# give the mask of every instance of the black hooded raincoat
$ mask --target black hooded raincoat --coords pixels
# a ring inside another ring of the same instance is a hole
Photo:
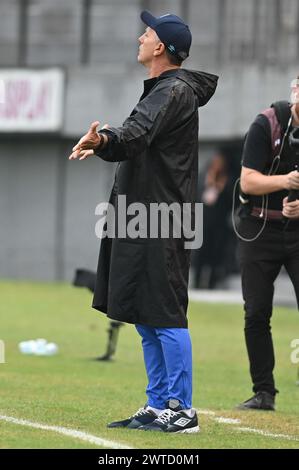
[[[114,207],[117,221],[119,206],[119,196],[126,196],[126,207],[133,202],[143,203],[147,209],[150,203],[195,203],[197,194],[198,164],[198,108],[206,104],[214,93],[217,85],[218,77],[210,74],[182,69],[175,69],[164,72],[157,78],[148,79],[144,83],[144,91],[139,102],[120,128],[109,128],[109,145],[97,154],[106,161],[120,161],[116,171],[115,181],[109,201]],[[94,308],[107,314],[109,318],[119,321],[156,327],[187,328],[188,280],[190,261],[190,251],[184,248],[184,238],[130,238],[117,238],[102,238],[93,303]]]

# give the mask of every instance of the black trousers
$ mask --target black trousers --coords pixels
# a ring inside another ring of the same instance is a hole
[[[294,287],[298,306],[299,304],[299,223],[292,221],[286,226],[286,222],[278,221],[267,221],[265,229],[258,239],[253,242],[239,241],[238,252],[241,270],[245,315],[245,337],[250,366],[250,371],[254,392],[267,391],[274,395],[279,391],[275,388],[273,372],[275,363],[274,352],[270,323],[273,305],[274,283],[283,265],[291,280]],[[262,220],[251,217],[241,220],[239,227],[240,233],[247,238],[252,238],[257,234],[262,225]]]

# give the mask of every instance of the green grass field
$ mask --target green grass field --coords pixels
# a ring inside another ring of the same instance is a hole
[[[233,406],[252,395],[243,336],[243,315],[241,306],[191,303],[189,310],[190,329],[193,342],[194,374],[194,408],[216,412],[215,417],[200,413],[201,433],[193,435],[172,435],[129,430],[113,430],[105,428],[108,421],[125,417],[144,404],[146,400],[144,392],[146,381],[139,338],[133,327],[128,325],[121,329],[115,361],[109,363],[97,362],[90,359],[105,352],[108,323],[106,318],[90,308],[91,296],[87,290],[74,288],[65,284],[43,284],[0,282],[0,339],[4,340],[6,351],[6,364],[0,364],[0,414],[52,426],[61,426],[78,430],[134,448],[170,449],[233,448],[299,448],[299,387],[295,385],[298,366],[291,363],[291,340],[299,337],[299,320],[297,311],[283,308],[276,308],[273,321],[273,333],[276,350],[276,379],[279,390],[276,412],[237,412]],[[50,431],[36,429],[0,420],[0,448],[94,448],[98,446]],[[24,356],[18,350],[18,342],[40,337],[56,342],[60,348],[59,354],[51,357]],[[251,429],[240,431],[238,427],[261,430],[271,435],[254,434]],[[216,417],[239,419],[240,423],[226,423]],[[279,437],[272,434],[288,435]]]

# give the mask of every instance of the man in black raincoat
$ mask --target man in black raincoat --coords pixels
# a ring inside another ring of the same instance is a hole
[[[159,236],[153,239],[147,230],[149,217],[138,220],[139,237],[126,232],[120,221],[124,213],[134,215],[130,209],[140,203],[149,212],[153,204],[163,204],[168,207],[174,203],[182,209],[184,204],[195,204],[197,189],[198,167],[198,107],[205,105],[215,92],[218,77],[202,72],[189,71],[181,68],[181,64],[188,56],[192,38],[189,28],[179,17],[169,14],[156,18],[146,11],[142,11],[141,19],[147,26],[145,32],[139,39],[138,61],[148,68],[149,79],[144,81],[144,91],[139,102],[120,128],[106,126],[97,132],[98,121],[92,124],[87,134],[83,136],[74,148],[70,159],[84,159],[95,154],[107,161],[119,161],[109,204],[114,208],[116,236],[102,239],[98,265],[93,307],[115,320],[134,324],[141,337],[148,380],[147,394],[148,400],[146,405],[129,418],[111,423],[108,427],[122,427],[161,431],[190,433],[199,431],[197,415],[192,406],[192,354],[186,314],[188,301],[188,278],[190,262],[190,250],[185,248],[185,236],[171,237]],[[170,234],[175,224],[175,215],[169,218]],[[194,209],[191,218],[194,223]],[[163,214],[161,225],[165,222]]]

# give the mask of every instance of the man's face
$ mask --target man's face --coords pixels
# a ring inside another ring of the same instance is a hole
[[[299,77],[291,82],[291,96],[290,100],[292,104],[296,104],[298,108],[299,100]]]
[[[140,44],[139,48],[138,59],[137,57],[138,62],[146,66],[151,63],[154,56],[154,52],[157,47],[161,41],[159,39],[155,31],[149,27],[147,27],[143,35],[138,38]]]

